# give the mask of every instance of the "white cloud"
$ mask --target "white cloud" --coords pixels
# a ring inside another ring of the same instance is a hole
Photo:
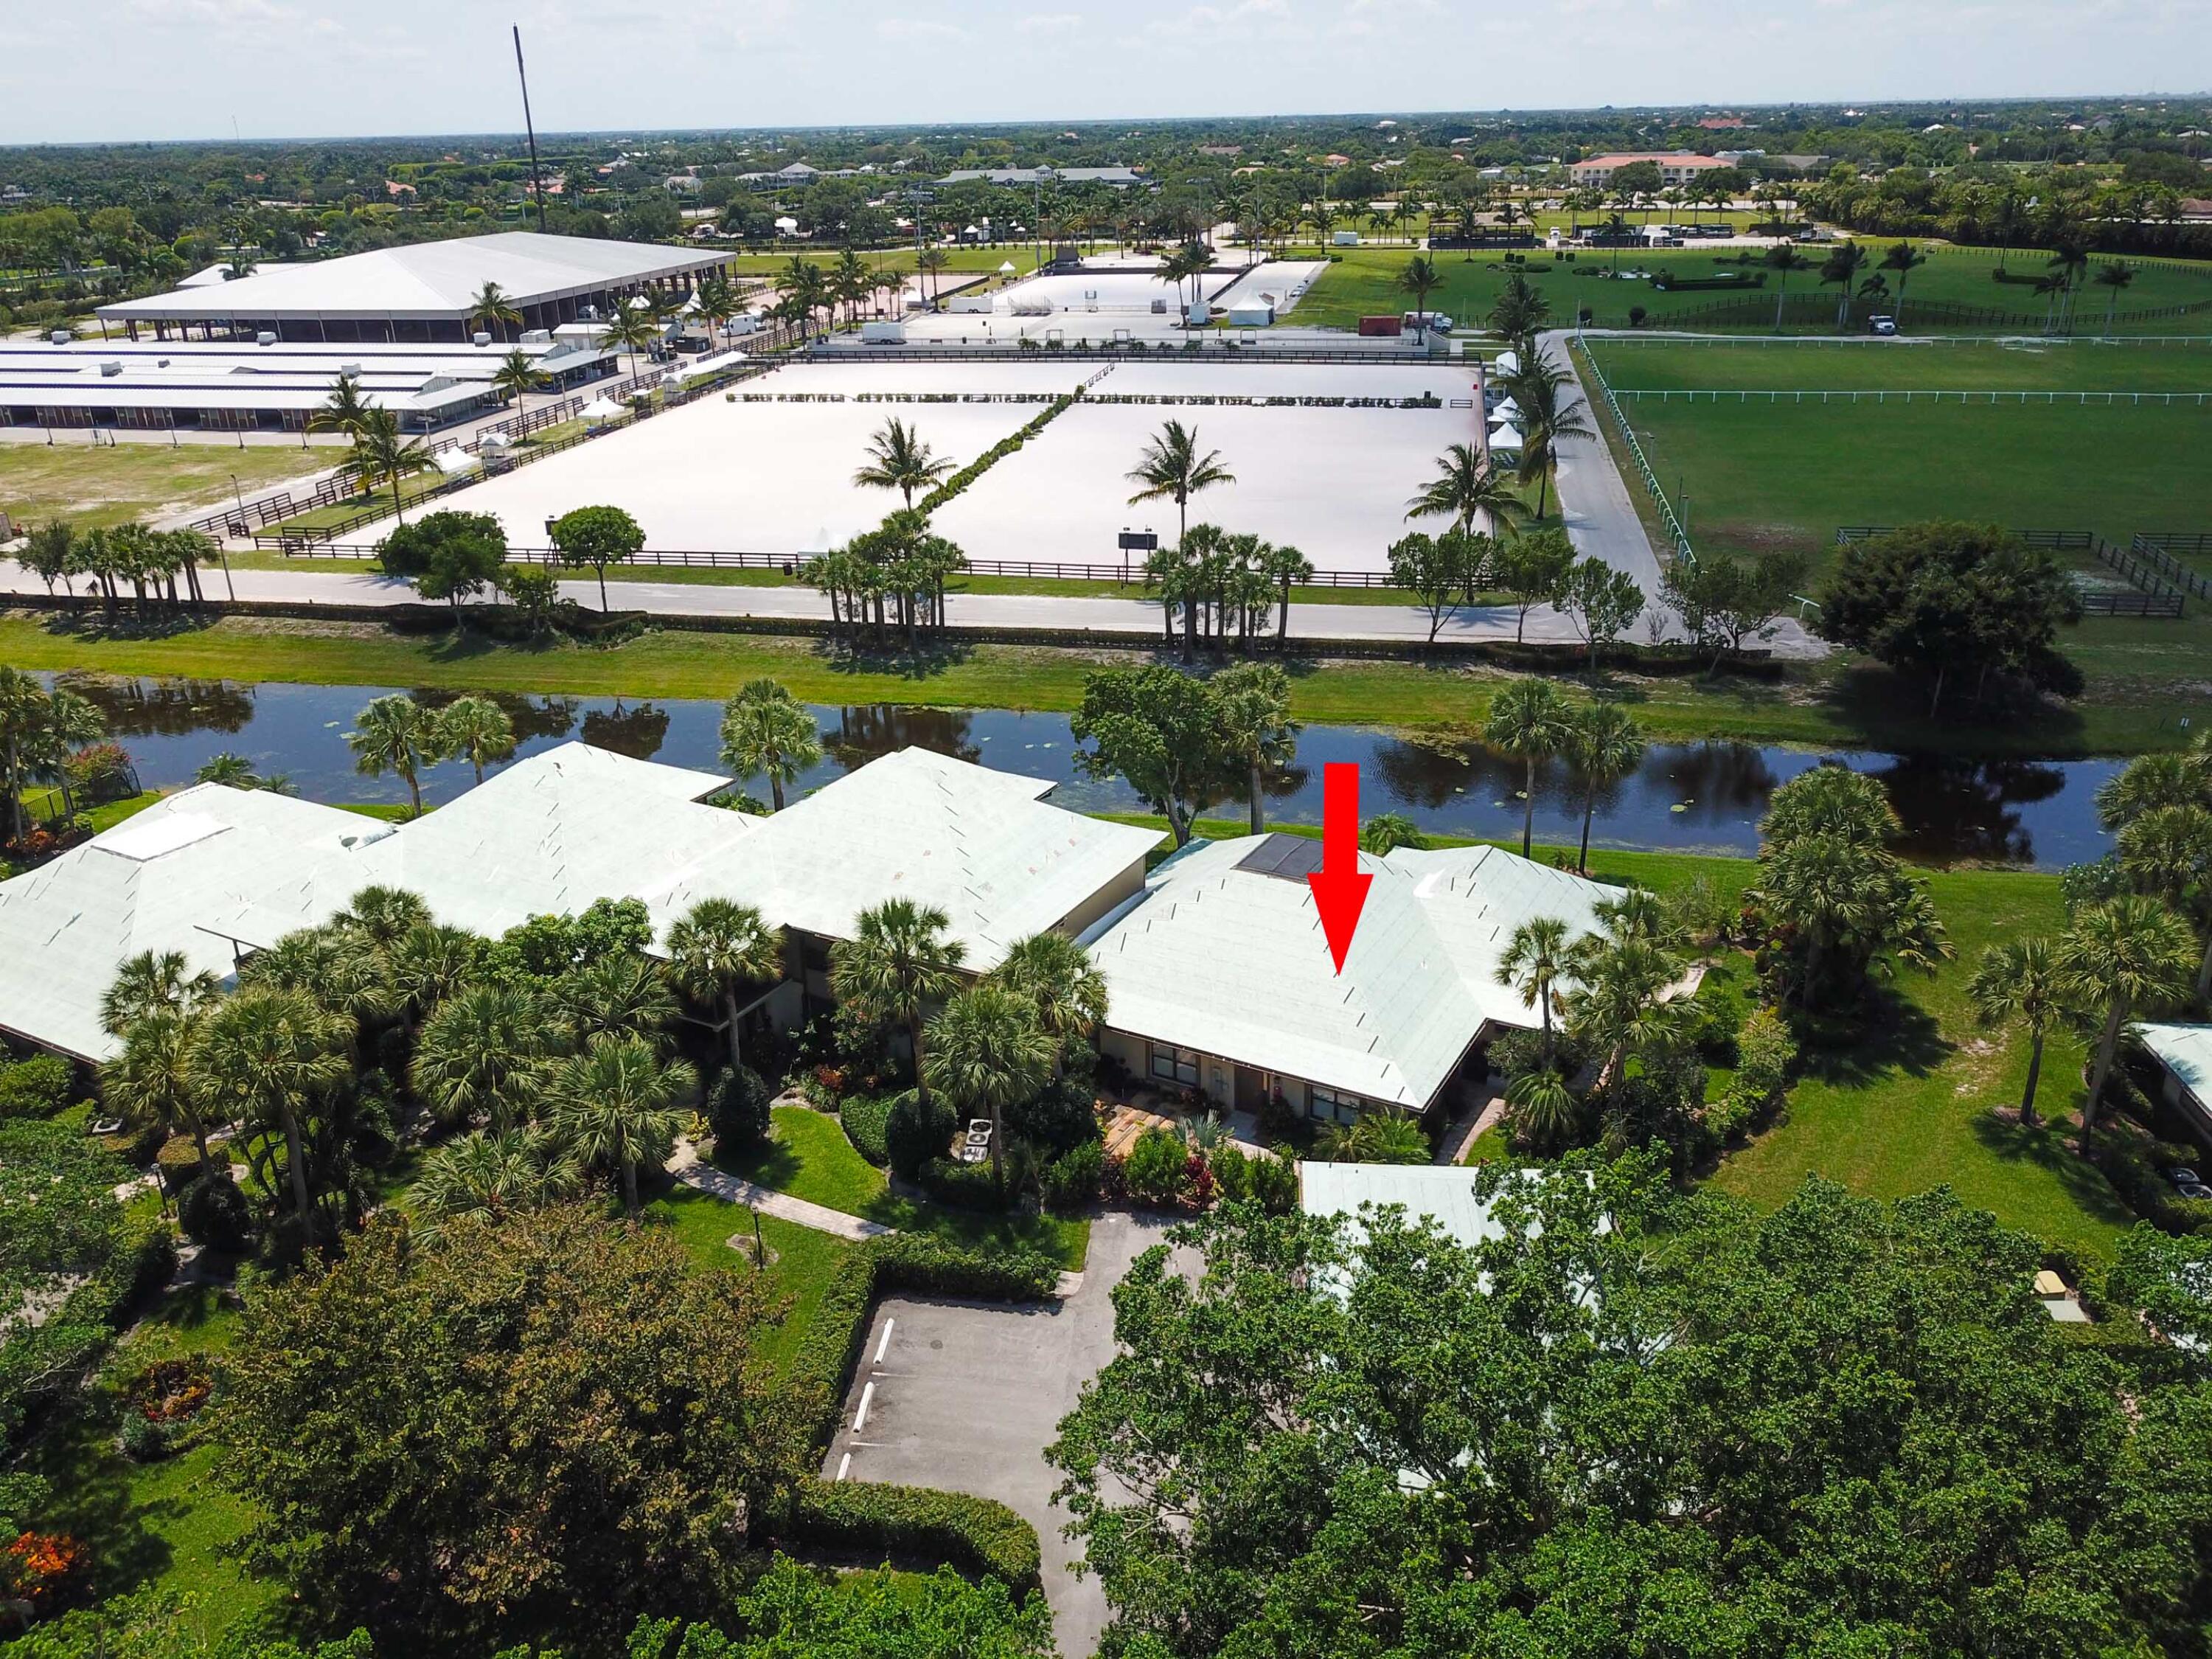
[[[900,43],[964,39],[963,31],[953,25],[936,19],[893,17],[879,20],[875,32],[883,39]]]
[[[1082,28],[1084,19],[1078,14],[1068,12],[1030,14],[1018,18],[1013,25],[1017,32],[1024,35],[1060,34],[1073,32]]]

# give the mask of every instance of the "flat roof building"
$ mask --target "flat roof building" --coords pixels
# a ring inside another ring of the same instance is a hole
[[[1663,185],[1677,186],[1691,183],[1702,173],[1730,165],[1717,158],[1689,151],[1613,153],[1590,157],[1572,165],[1570,175],[1577,186],[1606,186],[1618,170],[1636,163],[1650,162],[1658,167]]]
[[[99,307],[95,313],[104,325],[122,326],[134,340],[144,328],[162,338],[193,333],[204,338],[274,336],[278,341],[465,343],[472,336],[477,297],[487,283],[496,285],[532,331],[604,314],[617,299],[648,289],[678,296],[698,277],[723,265],[729,256],[663,246],[516,231],[385,248],[318,262],[265,266],[243,277]]]
[[[1057,168],[1048,165],[1024,168],[957,169],[934,181],[941,186],[980,181],[995,185],[1027,187],[1048,183],[1097,183],[1121,189],[1145,183],[1144,175],[1125,166]]]

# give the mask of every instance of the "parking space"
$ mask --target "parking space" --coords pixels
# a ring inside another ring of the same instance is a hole
[[[1006,1504],[1036,1526],[1042,1548],[1043,1581],[1062,1655],[1080,1659],[1092,1653],[1108,1617],[1105,1600],[1095,1578],[1078,1578],[1069,1562],[1077,1547],[1061,1535],[1069,1516],[1050,1498],[1059,1479],[1042,1455],[1082,1387],[1114,1352],[1111,1291],[1136,1255],[1159,1240],[1168,1224],[1158,1218],[1111,1214],[1095,1222],[1082,1285],[1063,1302],[1024,1307],[900,1297],[887,1297],[877,1310],[823,1474],[830,1478],[922,1486],[988,1498]]]

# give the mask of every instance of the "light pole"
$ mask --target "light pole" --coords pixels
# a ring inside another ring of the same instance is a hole
[[[217,540],[218,553],[225,572],[227,593],[229,602],[235,604],[234,582],[228,559],[227,537]],[[242,491],[236,474],[233,473],[231,478],[234,484],[234,499],[238,504],[240,526],[244,527],[246,516],[242,499]]]

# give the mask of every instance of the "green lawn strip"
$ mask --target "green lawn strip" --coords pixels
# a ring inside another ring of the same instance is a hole
[[[960,1243],[984,1249],[1023,1244],[1037,1249],[1072,1270],[1081,1269],[1087,1249],[1089,1223],[1048,1217],[986,1216],[906,1199],[890,1193],[886,1175],[860,1158],[835,1117],[802,1107],[776,1107],[772,1137],[766,1146],[715,1161],[718,1167],[789,1195],[902,1231],[928,1232]]]
[[[246,495],[335,463],[337,456],[276,446],[228,447],[217,443],[158,444],[127,442],[94,448],[84,440],[64,437],[52,444],[0,443],[0,507],[21,524],[65,517],[85,527],[110,526],[228,502],[234,498],[233,476]]]
[[[2087,341],[1918,343],[1887,341],[1833,344],[1814,341],[1686,342],[1614,337],[1590,337],[1584,343],[1618,394],[1632,390],[1771,390],[1813,392],[1826,390],[2066,391],[2129,393],[2212,392],[2212,343],[2173,349]]]
[[[1924,873],[1958,956],[1932,977],[1908,974],[1845,1051],[1810,1054],[1780,1123],[1723,1160],[1711,1182],[1770,1209],[1787,1200],[1808,1173],[1819,1172],[1869,1194],[1889,1199],[1949,1183],[1966,1202],[1990,1211],[2007,1224],[2105,1259],[2134,1218],[2100,1172],[2063,1150],[2054,1132],[2010,1129],[1988,1115],[1990,1106],[2017,1103],[2029,1054],[2026,1041],[1979,1030],[1964,993],[1981,951],[2002,935],[2057,930],[2064,919],[2057,876],[2028,872],[1930,871]],[[1747,885],[1756,867],[1749,860],[1592,848],[1592,876],[1673,891],[1702,875],[1730,894]],[[2054,1033],[2047,1046],[2039,1108],[2047,1115],[2078,1108],[2083,1048],[2075,1037]],[[1200,835],[1243,835],[1239,821],[1201,820]],[[1748,963],[1732,955],[1716,971],[1748,980]],[[1159,819],[1114,814],[1119,821],[1164,826]],[[1318,835],[1311,827],[1282,825],[1290,834]],[[1432,845],[1472,844],[1439,836]]]
[[[391,514],[393,497],[388,479],[372,492],[347,498],[289,517],[266,528],[268,533],[312,532],[356,523],[366,511],[381,517]],[[447,488],[447,477],[434,470],[403,478],[400,493],[404,506],[410,507]]]
[[[757,1218],[761,1239],[769,1250],[768,1281],[775,1296],[787,1301],[778,1323],[759,1343],[760,1352],[775,1372],[781,1375],[795,1353],[835,1270],[855,1246],[834,1236],[765,1214]],[[750,1211],[678,1182],[664,1199],[675,1213],[675,1231],[701,1267],[750,1272],[750,1245],[756,1218]],[[729,1241],[741,1234],[747,1243],[744,1252],[732,1246]]]

